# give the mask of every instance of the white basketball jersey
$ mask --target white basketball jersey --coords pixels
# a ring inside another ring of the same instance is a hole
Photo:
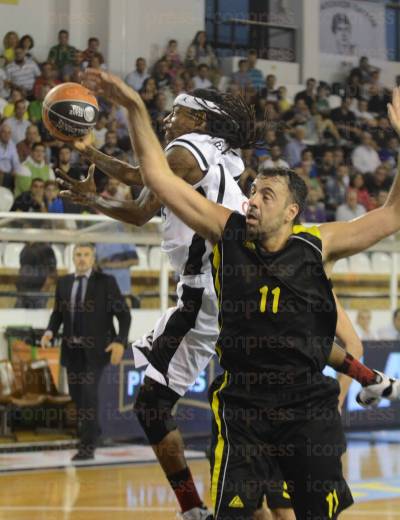
[[[165,152],[176,146],[182,146],[192,153],[204,175],[202,179],[192,187],[207,199],[244,214],[247,199],[237,184],[240,176],[244,169],[244,164],[238,153],[232,150],[223,153],[227,148],[226,140],[199,133],[189,133],[181,136],[172,141],[166,146]],[[212,249],[211,244],[198,235],[167,208],[163,208],[163,234],[162,249],[168,256],[172,267],[181,275],[194,275],[211,272],[209,258]]]

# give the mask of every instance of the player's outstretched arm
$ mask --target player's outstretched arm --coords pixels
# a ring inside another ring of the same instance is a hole
[[[102,152],[91,145],[92,139],[91,134],[88,134],[85,138],[77,140],[73,142],[74,148],[87,159],[90,163],[94,163],[100,170],[108,176],[116,179],[120,182],[129,186],[143,186],[143,182],[140,173],[139,167],[134,167],[128,163],[108,155]]]
[[[400,230],[400,161],[399,161],[396,175],[391,189],[388,198],[383,207],[370,212],[354,220],[347,222],[337,222],[320,225],[320,227],[324,251],[324,260],[335,260],[339,258],[349,256],[364,250],[381,240]],[[392,103],[388,105],[388,113],[392,126],[400,137],[400,90],[397,86],[393,91]]]
[[[151,125],[150,119],[146,108],[139,94],[129,87],[119,77],[97,70],[87,69],[84,78],[85,84],[95,92],[99,93],[124,106],[128,112],[128,118],[135,149],[137,155],[144,184],[155,194],[160,201],[172,211],[190,227],[203,237],[213,242],[217,242],[221,236],[231,211],[208,200],[195,191],[190,185],[175,175],[171,169]]]
[[[138,226],[142,226],[158,213],[161,207],[161,204],[157,197],[146,188],[143,189],[139,197],[135,200],[122,200],[104,198],[96,193],[96,186],[93,178],[95,166],[93,163],[89,168],[87,177],[82,181],[78,181],[70,177],[59,169],[55,171],[61,178],[56,179],[62,188],[61,196],[74,202],[94,209],[110,217],[120,221]]]

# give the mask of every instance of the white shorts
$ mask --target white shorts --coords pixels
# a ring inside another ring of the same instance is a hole
[[[147,364],[145,375],[175,391],[178,395],[183,396],[194,382],[201,371],[205,369],[215,352],[215,346],[219,335],[218,318],[218,307],[211,273],[197,276],[182,276],[177,286],[178,301],[176,306],[167,310],[156,323],[154,330],[132,344],[136,369]]]

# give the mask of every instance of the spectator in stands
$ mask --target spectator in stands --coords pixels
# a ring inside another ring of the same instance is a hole
[[[331,108],[329,102],[329,96],[330,92],[329,87],[325,84],[320,84],[317,89],[315,101],[315,106],[318,113],[324,116],[329,115]]]
[[[104,62],[104,59],[101,53],[97,52],[93,54],[89,60],[83,60],[83,53],[81,53],[78,50],[75,54],[74,66],[79,70],[77,71],[84,70],[89,67],[95,69],[108,70]],[[79,58],[76,57],[79,52]]]
[[[337,147],[333,149],[333,160],[334,166],[336,169],[341,165],[346,163],[345,158],[344,151],[342,147]]]
[[[248,71],[248,63],[247,59],[240,59],[238,63],[238,71],[233,73],[231,77],[231,81],[242,89],[245,89],[250,83],[251,82],[250,77]]]
[[[201,88],[202,89],[208,89],[212,87],[212,83],[209,78],[209,69],[208,65],[204,64],[202,64],[198,66],[197,71],[197,75],[193,77],[193,84],[195,89]]]
[[[292,104],[287,98],[287,88],[284,86],[280,86],[277,91],[278,105],[281,114],[283,114],[290,110],[292,106]]]
[[[135,90],[139,91],[142,89],[144,81],[149,78],[149,74],[147,72],[146,60],[140,56],[136,61],[136,69],[128,74],[125,78],[125,82]]]
[[[325,204],[328,220],[335,220],[336,212],[337,208],[344,203],[349,183],[349,169],[347,165],[341,164],[336,169],[336,175],[333,177],[328,177],[324,186],[325,196]]]
[[[352,69],[350,75],[356,73],[361,78],[361,82],[364,83],[369,83],[371,79],[371,74],[374,69],[375,71],[375,68],[370,65],[369,62],[369,58],[365,56],[361,56],[359,60],[359,64],[357,68]]]
[[[7,105],[3,108],[3,117],[8,118],[14,116],[15,112],[15,103],[21,100],[26,100],[22,90],[18,87],[14,87],[11,91],[10,97],[9,97]],[[24,119],[28,120],[30,116],[27,109],[24,115]]]
[[[150,77],[145,80],[141,89],[140,94],[148,110],[155,107],[155,99],[158,93],[157,85],[155,79],[152,77]]]
[[[316,101],[316,94],[315,90],[317,83],[315,79],[313,78],[309,78],[306,82],[306,89],[303,91],[297,93],[295,97],[295,103],[300,99],[304,100],[309,109],[311,109],[311,108]]]
[[[365,98],[360,98],[357,104],[357,108],[353,111],[356,117],[357,123],[360,127],[371,127],[376,126],[376,121],[373,114],[368,111],[368,102]]]
[[[45,182],[49,180],[55,180],[55,175],[53,170],[45,161],[45,148],[42,142],[33,143],[31,154],[22,164],[19,172],[15,178],[15,188],[14,193],[17,198],[21,193],[26,192],[31,188],[32,179],[40,179]]]
[[[326,149],[323,154],[322,159],[317,167],[316,171],[317,177],[322,181],[320,182],[324,183],[330,178],[334,178],[336,175],[336,170],[334,162],[334,155],[332,149]]]
[[[394,132],[392,127],[387,116],[379,116],[376,121],[376,128],[372,130],[374,138],[378,149],[387,147],[389,140],[393,137],[397,137],[396,133]]]
[[[336,221],[346,221],[351,220],[362,215],[366,213],[365,207],[358,203],[358,197],[357,193],[354,189],[348,188],[346,195],[346,202],[338,207],[336,213]]]
[[[387,104],[392,100],[386,89],[379,88],[377,85],[370,85],[369,89],[369,93],[368,110],[373,113],[379,114],[381,113],[385,113],[387,109]]]
[[[359,171],[363,174],[373,172],[381,163],[379,156],[376,150],[376,144],[373,139],[371,134],[368,132],[363,132],[361,138],[361,144],[356,147],[353,151],[351,158],[353,166]]]
[[[377,195],[376,200],[376,208],[378,208],[382,207],[385,203],[389,194],[389,192],[385,190],[380,190]]]
[[[93,68],[102,68],[101,63],[99,60],[96,62],[94,61],[96,56],[92,57],[92,61],[83,63],[83,54],[81,50],[75,49],[73,55],[72,62],[65,65],[62,69],[60,75],[62,82],[80,82],[80,73],[88,66],[93,62]],[[104,99],[100,96],[99,101],[100,111],[102,108],[102,103],[104,103]]]
[[[301,162],[301,154],[303,150],[308,146],[304,141],[306,131],[303,126],[296,126],[293,136],[286,146],[284,156],[290,167],[292,168],[297,165]]]
[[[14,31],[10,31],[5,34],[3,41],[3,49],[2,56],[4,57],[6,64],[13,62],[15,58],[15,50],[17,47],[19,42],[19,38],[18,34]]]
[[[284,118],[288,126],[292,128],[299,125],[303,125],[307,126],[306,131],[306,135],[312,131],[309,125],[312,124],[312,116],[310,110],[307,105],[304,99],[300,98],[295,103],[291,111],[286,112]]]
[[[47,85],[42,85],[39,96],[29,103],[28,111],[30,123],[40,124],[42,120],[42,113],[43,101],[45,97],[50,90],[50,87]]]
[[[41,66],[41,75],[36,78],[33,88],[33,95],[36,100],[40,98],[42,86],[48,86],[50,89],[59,84],[60,84],[60,80],[56,78],[56,72],[53,66],[50,62],[44,62]]]
[[[376,198],[379,191],[383,190],[385,191],[389,191],[392,183],[392,179],[389,175],[388,169],[384,165],[378,166],[373,174],[365,174],[365,184],[366,188],[371,196]]]
[[[117,136],[116,132],[112,131],[108,131],[105,136],[105,143],[104,145],[101,149],[102,152],[108,155],[119,158],[123,155],[123,152],[120,147],[119,149]]]
[[[164,120],[168,113],[166,106],[166,97],[163,92],[159,92],[157,96],[156,95],[155,108],[149,112],[151,117],[154,129],[161,143],[164,141]]]
[[[41,141],[41,140],[38,128],[36,125],[30,124],[26,130],[25,139],[21,141],[17,144],[17,150],[20,162],[24,162],[31,153],[33,144]]]
[[[400,340],[400,308],[398,308],[394,311],[392,319],[392,323],[386,327],[379,329],[377,333],[378,338],[384,340]]]
[[[20,100],[15,103],[15,112],[14,116],[7,119],[6,120],[7,125],[11,128],[11,137],[15,145],[24,140],[27,128],[30,126],[30,122],[24,118],[26,110],[26,100]]]
[[[356,332],[359,338],[363,341],[373,340],[377,340],[378,336],[376,332],[371,329],[371,318],[372,320],[371,311],[368,309],[358,310],[356,318],[356,322],[354,326]]]
[[[360,100],[366,92],[366,87],[363,85],[360,74],[352,71],[346,83],[345,90],[347,96]]]
[[[354,99],[346,95],[342,99],[341,106],[337,108],[332,110],[330,114],[330,118],[335,125],[343,139],[350,141],[357,139],[361,132],[356,125],[356,117],[354,113],[350,109]]]
[[[50,49],[47,61],[55,66],[60,76],[62,75],[64,67],[73,63],[75,54],[75,47],[69,45],[69,32],[63,29],[58,32],[58,44],[54,46]]]
[[[86,176],[86,171],[82,171],[81,169],[77,167],[72,165],[72,153],[71,149],[68,145],[64,144],[59,150],[58,154],[57,163],[57,168],[74,179],[79,180],[83,180]]]
[[[261,91],[264,86],[264,78],[262,72],[256,68],[257,58],[257,52],[255,49],[251,49],[248,53],[247,62],[248,60],[248,68],[249,68],[248,72],[250,79],[252,85],[257,92]]]
[[[120,291],[123,296],[131,296],[131,275],[130,268],[138,263],[138,257],[136,248],[133,244],[123,243],[125,244],[109,243],[96,243],[96,250],[97,263],[103,272],[115,278]],[[122,223],[118,223],[117,226],[113,225],[111,230],[117,233],[125,231]]]
[[[327,221],[327,217],[324,203],[320,201],[320,195],[318,190],[314,188],[310,188],[308,192],[307,200],[305,209],[302,216],[302,220],[306,222],[313,223],[322,223]]]
[[[16,283],[17,293],[37,293],[35,294],[20,294],[17,298],[15,308],[29,308],[33,309],[42,308],[46,308],[48,297],[39,293],[48,291],[55,281],[57,276],[57,267],[56,258],[53,249],[49,244],[42,242],[33,242],[25,245],[20,254],[20,267]]]
[[[116,178],[107,177],[104,189],[100,194],[103,198],[110,199],[115,199],[121,201],[125,200],[129,200],[133,197],[131,197],[129,188],[124,184],[115,179]]]
[[[0,116],[2,115],[3,111],[3,109],[6,103],[5,99],[9,97],[8,81],[6,73],[4,69],[0,67],[0,98],[2,105],[1,103],[0,110]]]
[[[107,127],[108,119],[105,113],[101,113],[98,118],[96,122],[95,126],[92,132],[94,139],[93,145],[98,149],[105,145],[105,137],[108,130]]]
[[[387,145],[382,147],[379,151],[379,157],[383,164],[390,170],[395,173],[397,166],[397,158],[400,151],[400,142],[398,137],[391,137],[388,141]]]
[[[11,138],[11,127],[6,123],[2,123],[0,127],[0,186],[13,190],[15,175],[20,171],[20,163],[16,147]]]
[[[205,31],[198,31],[195,36],[187,51],[184,66],[190,70],[193,70],[201,64],[206,64],[212,69],[218,67],[218,61],[214,51],[210,43],[207,42],[207,36]]]
[[[282,152],[281,148],[278,144],[274,144],[270,150],[270,156],[264,161],[260,164],[259,170],[261,171],[265,169],[272,168],[289,168],[288,163],[282,159]]]
[[[75,267],[75,273],[59,278],[57,283],[54,308],[49,321],[48,328],[41,340],[42,347],[47,347],[63,323],[63,332],[61,350],[61,364],[66,367],[70,394],[77,407],[77,413],[81,420],[78,430],[79,440],[79,448],[72,460],[79,461],[93,459],[99,436],[101,432],[98,420],[98,390],[100,379],[104,369],[108,363],[119,364],[123,356],[127,342],[131,319],[130,313],[114,279],[110,276],[94,271],[95,251],[91,244],[81,244],[74,247],[73,259]],[[117,336],[113,323],[114,316],[119,320],[119,333]]]
[[[268,74],[266,77],[265,83],[265,87],[261,90],[260,95],[260,97],[268,101],[278,102],[278,93],[276,87],[277,77],[273,74]]]
[[[167,61],[168,65],[168,72],[173,79],[175,78],[182,66],[182,60],[180,55],[178,51],[178,42],[174,39],[169,40],[169,41],[163,58]]]
[[[34,61],[25,59],[25,50],[21,47],[17,47],[15,51],[15,57],[14,61],[7,65],[6,70],[7,76],[11,86],[17,86],[23,89],[29,97],[31,95],[36,78],[40,76],[40,70],[38,66]]]
[[[87,42],[88,48],[83,51],[82,56],[82,61],[85,62],[90,62],[90,60],[94,57],[92,56],[98,55],[99,58],[101,63],[104,63],[104,58],[102,54],[101,54],[99,50],[100,46],[100,40],[96,37],[90,37]]]
[[[47,209],[44,197],[44,182],[41,178],[36,178],[32,180],[31,185],[29,190],[22,193],[15,199],[10,211],[36,212],[40,212],[44,213],[47,212]]]
[[[375,208],[376,205],[374,200],[371,197],[365,185],[365,180],[364,176],[360,173],[355,173],[350,180],[350,187],[356,191],[358,203],[363,205],[366,210],[369,211]]]
[[[171,76],[168,72],[168,61],[161,59],[156,64],[154,68],[154,72],[153,77],[155,81],[157,89],[162,89],[167,88],[170,84],[172,80]]]
[[[166,111],[171,112],[173,107],[173,103],[175,99],[179,94],[187,92],[185,88],[185,84],[182,78],[176,77],[172,81],[170,86],[166,90],[165,88],[163,92],[166,98]]]
[[[33,54],[32,50],[34,46],[34,41],[32,36],[28,34],[26,34],[21,37],[18,46],[23,48],[25,52],[25,55],[26,59],[31,60],[37,63],[38,61]]]
[[[64,213],[64,203],[63,199],[59,195],[60,190],[56,181],[52,180],[45,181],[44,191],[45,197],[45,201],[48,213]]]

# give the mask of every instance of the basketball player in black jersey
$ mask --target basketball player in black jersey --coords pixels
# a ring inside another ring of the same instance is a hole
[[[159,201],[149,193],[138,202],[104,201],[104,205],[97,203],[91,205],[89,199],[81,200],[113,217],[139,225],[150,218],[159,207]],[[161,442],[155,441],[149,430],[149,424],[145,429],[165,472],[171,482],[175,479],[174,475],[178,470],[182,473],[188,470],[183,453],[183,443],[178,441],[180,435],[171,422],[170,430],[163,438]],[[140,170],[104,154],[89,146],[87,142],[77,142],[76,147],[89,160],[95,163],[107,174],[127,184],[141,184]],[[217,136],[225,136],[232,142],[248,144],[254,132],[248,108],[240,106],[237,102],[225,105],[222,97],[216,93],[204,91],[200,94],[219,104],[222,110],[227,110],[240,121],[246,118],[247,134],[240,136],[232,135],[233,125],[226,128],[219,122],[217,129]],[[293,514],[290,508],[289,496],[278,476],[276,482],[271,480],[265,490],[274,520],[293,520]],[[204,114],[192,113],[179,105],[179,110],[175,110],[173,118],[168,118],[170,133],[176,137],[184,132],[196,130],[201,131],[204,123]],[[173,486],[184,512],[183,517],[196,519],[207,515],[205,511],[195,507],[196,492],[194,486],[189,484],[188,477],[181,478],[182,483],[186,479],[186,483],[178,489]],[[362,356],[362,347],[345,313],[343,311],[337,327],[337,334],[344,343],[348,350],[358,357]],[[176,174],[190,183],[197,180],[193,177],[193,168],[187,166],[187,154],[180,154],[180,147],[167,152],[169,164]],[[256,515],[257,520],[265,520],[270,517],[260,509]],[[89,188],[90,177],[83,183],[78,183],[77,189]],[[341,388],[340,403],[344,399],[346,388],[342,381]],[[159,384],[158,388],[162,395],[166,393],[165,388]],[[175,399],[168,402],[171,410]],[[149,413],[148,417],[154,417],[155,413]],[[213,113],[206,115],[208,121]],[[199,96],[201,91],[196,91],[195,95]],[[187,509],[192,505],[195,509]],[[204,103],[201,108],[207,108]],[[91,192],[95,193],[93,185]],[[229,116],[224,114],[225,120]],[[179,164],[179,171],[175,170]]]
[[[332,519],[352,503],[352,497],[342,474],[341,459],[345,443],[337,407],[338,386],[335,381],[322,375],[322,370],[333,351],[338,370],[353,363],[333,343],[337,317],[333,294],[322,264],[359,252],[400,229],[400,180],[397,174],[385,206],[349,222],[325,224],[310,230],[295,225],[305,201],[307,187],[292,170],[275,170],[263,172],[254,182],[246,218],[206,200],[173,174],[152,130],[148,115],[140,96],[132,92],[126,103],[144,183],[167,206],[199,234],[214,243],[215,286],[219,296],[221,332],[217,348],[225,374],[214,382],[210,395],[214,418],[214,452],[212,472],[212,493],[216,519],[250,520],[271,469],[276,463],[282,471],[298,520]],[[400,135],[400,93],[396,88],[389,114],[394,129]],[[393,384],[389,382],[386,395],[390,396]]]

